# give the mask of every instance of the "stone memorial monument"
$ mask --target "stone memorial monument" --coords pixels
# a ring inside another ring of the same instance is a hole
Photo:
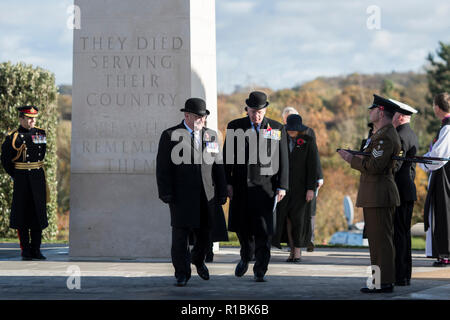
[[[210,113],[207,126],[217,130],[216,48],[215,43],[215,11],[214,0],[74,0],[81,14],[80,29],[74,29],[73,64],[73,93],[71,159],[71,187],[69,253],[72,258],[90,257],[97,258],[108,258],[169,257],[171,241],[169,208],[158,199],[155,172],[155,161],[160,134],[164,129],[177,124],[184,118],[180,111],[188,97],[199,97],[205,99]]]

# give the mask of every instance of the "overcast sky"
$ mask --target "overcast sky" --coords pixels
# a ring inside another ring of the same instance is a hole
[[[299,0],[216,0],[217,68],[218,88],[220,92],[230,92],[238,85],[258,84],[278,89],[291,87],[319,76],[345,75],[354,72],[367,73],[399,71],[422,71],[427,54],[438,49],[438,41],[450,42],[450,2],[446,0],[418,0],[402,1],[382,0],[378,1],[322,0],[303,1]],[[65,26],[68,16],[67,9],[73,2],[69,0],[0,0],[0,61],[25,62],[41,66],[55,73],[57,84],[70,84],[72,80],[72,31]],[[377,9],[380,13],[379,30],[376,24]],[[368,21],[372,29],[367,26]]]

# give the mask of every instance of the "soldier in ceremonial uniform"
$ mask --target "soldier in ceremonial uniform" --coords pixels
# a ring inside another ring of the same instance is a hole
[[[156,164],[156,174],[159,197],[163,202],[169,205],[171,217],[172,235],[171,255],[176,277],[176,286],[185,286],[191,276],[191,261],[196,267],[198,275],[205,280],[209,280],[209,272],[204,262],[207,248],[210,243],[210,234],[217,211],[217,207],[224,204],[227,198],[225,174],[219,146],[217,132],[204,127],[207,115],[209,115],[205,101],[199,98],[190,98],[185,103],[185,108],[180,110],[184,113],[184,119],[181,123],[162,132],[159,143]],[[191,253],[189,249],[189,235],[192,231],[194,238],[194,246]],[[182,159],[174,159],[179,155]],[[177,152],[174,148],[179,148]]]
[[[236,232],[241,246],[240,254],[241,258],[235,270],[235,276],[242,277],[248,269],[248,264],[254,253],[256,260],[253,270],[255,282],[265,282],[264,276],[267,271],[270,259],[271,239],[273,232],[273,213],[275,196],[279,202],[285,195],[288,188],[289,170],[288,153],[285,129],[281,123],[265,117],[266,108],[269,104],[266,94],[258,91],[253,91],[246,100],[248,116],[231,121],[228,125],[224,151],[225,167],[228,189],[228,194],[231,200],[230,204],[228,230]],[[263,155],[269,156],[269,162],[263,161]],[[239,135],[239,132],[245,133],[245,138]]]
[[[401,286],[410,285],[412,268],[411,245],[411,222],[414,204],[417,199],[416,188],[414,181],[416,164],[408,161],[397,161],[396,167],[395,180],[399,192],[401,205],[396,208],[394,219],[394,235],[396,280],[394,285]],[[418,150],[418,138],[409,125],[412,114],[417,113],[417,110],[401,102],[391,99],[399,107],[393,118],[393,124],[399,135],[401,142],[403,156],[409,158],[415,156]]]
[[[10,175],[14,182],[13,197],[10,216],[10,227],[18,230],[18,234],[20,243],[22,260],[42,260],[46,259],[40,251],[42,232],[48,225],[46,206],[48,194],[46,183],[44,168],[44,161],[46,150],[46,134],[44,129],[35,127],[36,119],[38,115],[38,108],[35,106],[23,106],[18,108],[20,127],[8,133],[2,145],[1,162],[6,172]]]
[[[370,121],[374,124],[374,133],[366,144],[363,151],[369,153],[371,156],[354,156],[343,149],[338,152],[344,160],[351,164],[351,167],[361,172],[360,183],[357,199],[356,206],[363,207],[365,225],[369,244],[371,264],[379,267],[381,275],[381,284],[376,284],[376,288],[362,288],[361,292],[370,293],[392,292],[395,279],[395,254],[393,242],[393,223],[395,209],[400,203],[399,193],[395,183],[393,173],[395,162],[391,157],[400,155],[401,147],[400,139],[392,123],[392,118],[398,107],[394,102],[374,94],[374,102],[369,108]]]

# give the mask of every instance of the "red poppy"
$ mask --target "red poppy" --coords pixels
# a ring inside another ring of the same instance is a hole
[[[300,146],[304,144],[306,142],[302,139],[300,137],[297,141],[297,145]]]

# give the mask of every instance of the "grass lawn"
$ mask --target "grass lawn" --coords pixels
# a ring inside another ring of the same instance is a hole
[[[220,246],[227,247],[239,247],[239,242],[237,237],[234,232],[229,232],[229,242],[220,242]],[[421,237],[413,237],[411,245],[413,250],[425,250],[425,239]],[[366,248],[364,247],[353,246],[333,245],[328,245],[316,244],[315,246],[319,248]],[[18,243],[18,238],[0,238],[0,243]],[[68,244],[68,240],[52,240],[54,241],[43,240],[42,243]]]
[[[54,240],[48,241],[50,240],[44,240],[43,238],[42,243],[45,244],[49,244],[47,243],[56,244],[68,244],[68,241],[64,240]],[[0,243],[15,243],[19,244],[19,242],[18,238],[0,238]]]
[[[235,233],[233,232],[228,232],[229,240],[228,242],[220,242],[220,246],[229,247],[239,247],[239,242],[237,237]],[[419,237],[413,237],[411,243],[412,250],[425,250],[425,238]],[[322,248],[367,248],[365,247],[355,246],[333,245],[329,245],[315,244],[315,247]],[[282,244],[283,246],[287,244]]]

